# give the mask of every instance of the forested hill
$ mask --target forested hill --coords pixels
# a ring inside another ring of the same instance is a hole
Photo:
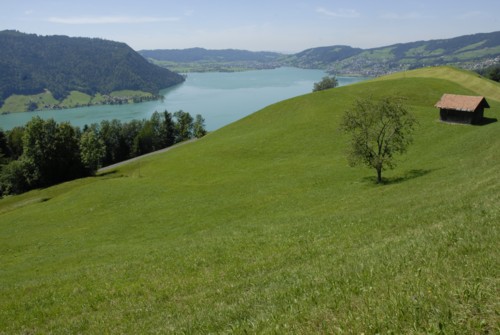
[[[68,95],[73,90],[92,95],[99,93],[104,94],[120,90],[136,90],[157,94],[159,90],[173,85],[183,81],[183,77],[166,69],[151,64],[126,44],[101,39],[89,38],[73,38],[65,36],[40,36],[33,34],[26,34],[15,31],[0,31],[0,102],[0,107],[6,98],[13,94],[21,94],[25,95],[41,93],[46,89],[50,91],[57,100],[61,99]]]

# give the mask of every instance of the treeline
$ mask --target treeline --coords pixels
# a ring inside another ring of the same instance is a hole
[[[500,82],[500,64],[496,64],[477,71],[478,73],[487,78],[497,82]]]
[[[205,121],[201,115],[193,117],[188,113],[181,110],[172,114],[167,111],[161,113],[155,112],[149,120],[135,120],[124,123],[118,120],[106,121],[85,126],[81,129],[65,122],[59,124],[52,119],[44,120],[39,117],[35,117],[23,127],[17,127],[8,131],[0,131],[0,196],[22,193],[31,189],[50,186],[62,182],[95,174],[99,168],[171,146],[176,143],[190,139],[202,137],[206,134]]]

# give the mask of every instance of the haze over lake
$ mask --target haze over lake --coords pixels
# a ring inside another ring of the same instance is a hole
[[[326,75],[324,71],[293,68],[277,68],[279,69],[224,73],[215,72],[207,73],[190,73],[184,83],[162,91],[165,100],[123,105],[105,105],[59,110],[49,110],[34,112],[14,113],[0,116],[0,128],[7,130],[26,124],[33,116],[37,115],[45,119],[52,118],[58,122],[69,121],[73,125],[82,127],[86,124],[98,123],[104,120],[118,119],[125,123],[134,119],[148,119],[154,111],[160,112],[167,110],[172,113],[181,109],[193,115],[200,114],[205,118],[207,130],[215,130],[263,108],[268,105],[296,96],[312,92],[313,84]],[[345,85],[367,79],[362,77],[337,77],[340,86]]]

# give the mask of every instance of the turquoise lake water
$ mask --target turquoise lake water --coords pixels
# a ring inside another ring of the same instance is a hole
[[[314,84],[327,74],[320,70],[310,70],[294,68],[277,68],[279,69],[224,73],[190,73],[184,83],[162,91],[163,101],[154,101],[135,104],[121,105],[106,105],[59,110],[49,110],[36,112],[14,113],[0,116],[0,128],[8,130],[14,127],[26,124],[33,116],[37,115],[45,119],[52,118],[58,122],[70,121],[72,125],[82,127],[86,124],[98,123],[104,120],[118,119],[125,122],[135,119],[148,119],[154,111],[160,112],[167,110],[172,113],[181,109],[193,115],[200,114],[205,118],[207,130],[215,130],[244,117],[269,105],[282,100],[311,92]],[[340,86],[368,79],[357,77],[337,77]]]

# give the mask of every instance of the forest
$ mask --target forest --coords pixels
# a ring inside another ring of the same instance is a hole
[[[177,143],[194,138],[200,138],[207,133],[203,117],[198,114],[194,118],[187,112],[180,110],[172,114],[167,111],[153,113],[149,120],[135,120],[125,123],[115,119],[111,121],[107,120],[80,128],[71,126],[69,122],[57,123],[52,119],[44,120],[39,117],[35,117],[23,127],[18,127],[5,132],[0,129],[0,197],[12,194],[19,194],[35,188],[46,187],[69,180],[94,175],[100,167],[109,165],[171,146]]]

